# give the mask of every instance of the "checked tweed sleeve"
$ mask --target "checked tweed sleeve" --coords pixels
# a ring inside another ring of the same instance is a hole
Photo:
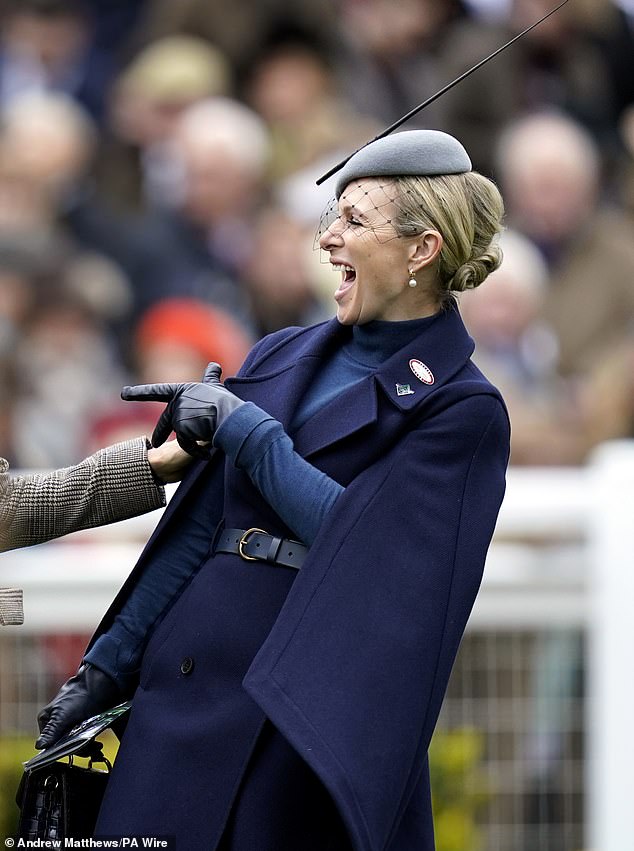
[[[23,605],[23,595],[21,589],[13,588],[0,588],[0,626],[20,625],[24,622]]]
[[[77,465],[45,474],[10,477],[6,463],[0,468],[0,551],[36,544],[74,531],[107,524],[141,514],[165,505],[164,489],[154,480],[147,458],[146,439],[140,437],[100,450]]]

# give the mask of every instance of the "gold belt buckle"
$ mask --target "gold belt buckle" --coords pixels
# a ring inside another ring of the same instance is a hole
[[[257,533],[268,534],[266,531],[256,527],[252,527],[244,532],[239,542],[239,555],[245,560],[250,561],[254,561],[258,560],[257,558],[246,554],[242,548],[247,545],[250,534]]]

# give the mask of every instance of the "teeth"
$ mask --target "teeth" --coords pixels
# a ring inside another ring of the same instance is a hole
[[[345,265],[339,264],[332,264],[332,267],[334,271],[339,271],[354,272],[355,270],[353,267]]]

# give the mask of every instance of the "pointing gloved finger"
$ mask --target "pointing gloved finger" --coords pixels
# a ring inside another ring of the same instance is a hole
[[[222,367],[218,363],[214,362],[210,362],[207,366],[203,378],[203,383],[214,383],[220,381],[220,377],[222,372]]]
[[[162,384],[149,384],[124,387],[121,392],[121,399],[128,401],[134,400],[145,401],[162,401],[169,402],[177,393],[183,385],[170,383]]]
[[[163,444],[167,439],[173,430],[172,421],[172,410],[170,405],[167,405],[158,420],[153,431],[151,441],[153,447],[157,447]]]

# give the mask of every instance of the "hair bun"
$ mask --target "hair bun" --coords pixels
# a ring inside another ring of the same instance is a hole
[[[490,273],[494,271],[500,266],[502,259],[502,253],[500,248],[496,245],[492,245],[486,252],[479,256],[471,258],[457,269],[449,285],[449,289],[456,292],[462,292],[468,289],[473,289],[477,287],[487,278]]]

